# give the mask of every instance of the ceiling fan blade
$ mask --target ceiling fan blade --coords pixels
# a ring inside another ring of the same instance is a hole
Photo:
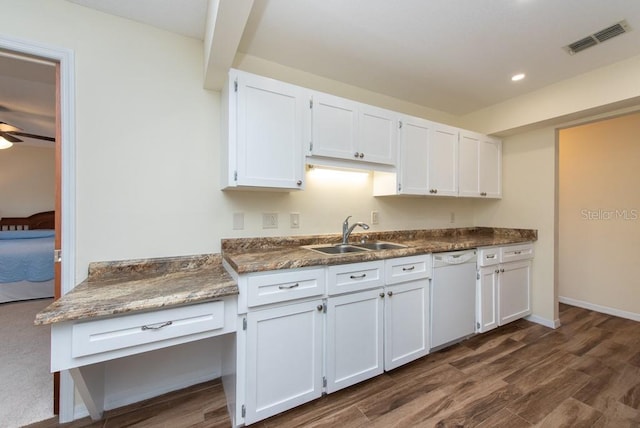
[[[22,142],[22,140],[8,133],[1,131],[0,132],[0,136],[9,142],[14,143]]]
[[[7,123],[0,121],[0,131],[7,132],[12,132],[21,131],[21,128],[16,127]]]
[[[44,136],[33,134],[21,132],[11,132],[11,134],[20,136],[25,137],[43,140],[48,141],[55,142],[55,138],[52,137]]]

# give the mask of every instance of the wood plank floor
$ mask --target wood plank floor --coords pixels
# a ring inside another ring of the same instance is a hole
[[[340,391],[253,425],[260,428],[282,427],[492,427],[640,427],[640,323],[566,305],[560,305],[561,328],[555,330],[521,320],[440,351],[368,381]],[[219,381],[213,381],[105,413],[105,420],[93,422],[87,419],[61,425],[52,420],[33,424],[29,428],[138,427],[230,427],[222,387]]]

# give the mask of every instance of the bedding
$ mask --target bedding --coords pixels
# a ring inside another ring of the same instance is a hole
[[[51,230],[13,230],[11,231],[0,231],[0,302],[46,297],[53,297],[54,259],[54,240],[55,232]]]

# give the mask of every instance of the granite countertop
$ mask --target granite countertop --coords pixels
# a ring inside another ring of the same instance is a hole
[[[387,250],[369,251],[332,255],[323,254],[304,247],[322,244],[336,244],[342,239],[340,234],[268,238],[252,238],[222,239],[223,257],[237,273],[245,273],[313,266],[342,264],[385,259],[440,252],[451,251],[490,246],[529,242],[537,240],[537,231],[529,229],[513,229],[477,227],[473,228],[443,229],[384,232],[353,233],[350,242],[354,243],[367,236],[367,241],[380,241],[404,244],[405,248]]]
[[[51,304],[37,315],[34,324],[40,325],[118,315],[139,311],[153,310],[166,307],[200,302],[238,294],[238,286],[224,268],[220,254],[125,261],[90,263],[88,278],[64,296]]]

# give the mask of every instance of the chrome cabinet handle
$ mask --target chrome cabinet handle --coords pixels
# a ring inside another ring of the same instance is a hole
[[[364,153],[360,153],[359,155],[359,159],[360,157],[361,159],[364,157]]]
[[[503,273],[506,271],[504,269],[500,269],[500,272]]]
[[[494,254],[489,254],[491,255],[487,255],[486,258],[489,259],[493,259],[497,256]]]
[[[355,152],[354,157],[356,158],[360,157],[360,153],[359,152]]]
[[[523,252],[521,251],[514,251],[515,256],[516,255],[519,255]]]
[[[393,294],[393,292],[392,291],[388,291],[388,293],[387,293],[390,298]]]
[[[299,286],[299,283],[294,283],[296,284],[288,285],[281,285],[277,287],[282,290],[288,289],[291,289],[295,288]]]
[[[499,268],[498,270],[497,268],[495,271],[496,274],[499,274],[500,272]]]
[[[322,311],[324,307],[323,306],[322,304],[318,305],[317,304],[317,309],[318,311]]]
[[[487,196],[487,193],[485,192],[481,192],[480,195],[483,196]]]
[[[366,273],[364,273],[360,275],[351,275],[350,278],[353,279],[361,279],[366,277]]]
[[[299,186],[303,185],[302,184],[302,180],[299,180],[295,183]]]
[[[168,326],[172,325],[172,321],[168,321],[158,326],[154,326],[144,325],[140,329],[144,331],[149,330],[159,330],[167,326]]]
[[[384,298],[384,292],[382,292],[379,294],[380,298]]]
[[[405,271],[411,271],[415,269],[415,266],[412,266],[408,268],[404,267],[403,268],[402,270]]]

